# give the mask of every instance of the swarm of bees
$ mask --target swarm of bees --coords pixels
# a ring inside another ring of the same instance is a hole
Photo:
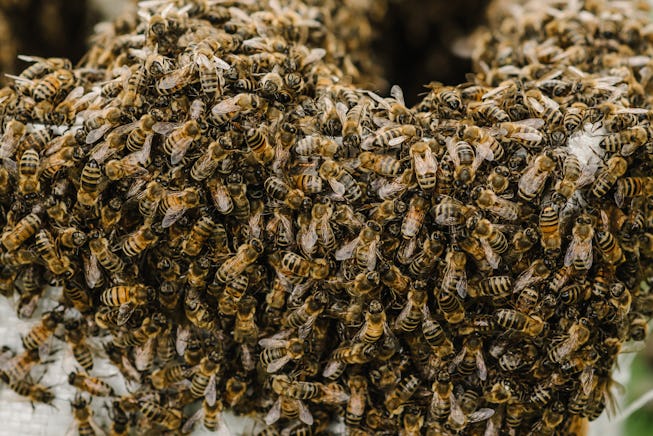
[[[67,378],[78,391],[70,406],[81,435],[96,434],[93,409],[102,404],[110,410],[109,433],[120,436],[144,430],[185,434],[200,424],[212,431],[220,427],[224,408],[260,418],[259,435],[324,433],[335,419],[343,419],[348,434],[582,434],[582,427],[612,405],[612,370],[618,354],[646,337],[653,299],[649,293],[653,247],[652,117],[648,91],[653,65],[648,46],[653,30],[639,2],[533,2],[506,10],[475,51],[476,74],[460,86],[427,85],[429,92],[415,108],[406,107],[400,87],[393,87],[389,98],[348,84],[359,80],[354,63],[333,32],[345,20],[337,2],[213,0],[197,1],[150,0],[139,3],[138,16],[100,28],[83,63],[75,69],[65,58],[38,59],[0,92],[3,133],[0,139],[1,289],[24,319],[38,311],[46,284],[61,285],[59,305],[45,312],[23,339],[23,351],[2,348],[0,378],[7,387],[37,403],[51,404],[55,395],[31,374],[57,358],[51,343],[64,340],[79,365]],[[110,382],[93,374],[96,340],[132,389],[120,396]]]

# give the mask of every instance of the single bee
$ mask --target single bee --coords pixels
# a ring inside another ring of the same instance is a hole
[[[97,205],[102,188],[102,183],[103,176],[101,166],[95,159],[90,159],[82,169],[80,180],[80,187],[77,194],[77,200],[81,205],[89,207]]]
[[[418,235],[422,227],[427,212],[428,202],[425,198],[420,195],[414,195],[411,199],[405,216],[402,222],[401,231],[402,236],[406,239],[414,238]]]
[[[377,256],[377,247],[379,243],[382,229],[378,222],[372,221],[368,221],[365,226],[361,230],[358,237],[340,247],[335,253],[336,260],[346,260],[353,256],[356,261],[357,266],[362,269],[366,269],[372,271],[376,268]]]
[[[124,269],[124,264],[121,258],[109,250],[109,241],[105,238],[102,237],[91,240],[89,243],[90,255],[96,259],[92,262],[89,262],[89,267],[93,269],[93,263],[97,264],[98,263],[108,271],[117,274],[121,273]],[[100,274],[99,270],[87,271],[87,275],[93,275]]]
[[[495,166],[491,171],[487,179],[489,188],[497,194],[501,194],[509,187],[510,181],[510,172],[507,167],[503,166]]]
[[[146,400],[140,403],[140,411],[148,420],[154,424],[159,425],[171,431],[175,431],[181,427],[183,417],[183,413],[180,409],[164,407],[153,401],[149,400]]]
[[[158,208],[160,200],[162,199],[165,193],[164,189],[158,181],[154,180],[148,183],[145,189],[139,197],[138,202],[138,208],[140,213],[144,218],[149,219],[153,218]]]
[[[182,252],[189,256],[197,256],[200,252],[207,240],[219,233],[224,231],[224,226],[212,220],[209,215],[201,216],[191,229],[189,234],[182,244]]]
[[[304,355],[307,344],[300,338],[282,339],[280,334],[272,337],[259,340],[259,345],[264,348],[260,355],[261,364],[265,367],[268,373],[274,373],[278,371],[291,361],[295,361],[301,359]]]
[[[158,313],[150,317],[145,318],[139,327],[114,338],[113,343],[117,348],[138,347],[142,346],[155,337],[160,334],[161,330],[166,326],[166,320],[164,315]]]
[[[193,180],[200,182],[212,176],[212,175],[221,163],[230,155],[230,151],[225,150],[219,142],[220,141],[213,141],[208,145],[206,153],[205,153],[198,157],[191,168],[190,175]]]
[[[564,265],[568,266],[572,265],[577,271],[588,271],[591,267],[593,259],[592,240],[595,232],[593,225],[594,220],[590,215],[582,214],[577,218],[572,230],[572,240],[569,245],[564,260]]]
[[[5,248],[10,251],[14,251],[20,247],[23,243],[37,232],[41,226],[41,219],[37,214],[33,212],[24,217],[11,228],[4,232],[0,238],[0,241]]]
[[[401,170],[402,165],[400,161],[390,155],[377,154],[372,152],[364,151],[359,154],[358,158],[360,162],[360,167],[364,169],[386,177],[396,177]]]
[[[247,392],[247,384],[246,380],[241,377],[237,375],[233,377],[230,377],[226,382],[225,387],[224,400],[226,404],[232,407],[239,403],[243,398]]]
[[[219,125],[224,124],[234,119],[240,115],[245,115],[253,110],[257,110],[263,104],[257,95],[249,93],[241,93],[230,98],[223,100],[211,108],[212,119]]]
[[[197,207],[201,202],[199,189],[194,187],[190,187],[183,190],[169,192],[163,196],[159,204],[159,209],[163,216],[161,223],[161,227],[165,229],[171,226],[181,218],[187,210]]]
[[[464,125],[461,132],[458,133],[462,140],[470,144],[476,148],[477,152],[481,152],[485,155],[487,160],[501,161],[504,155],[504,150],[502,145],[492,136],[490,131],[481,127],[470,125]]]
[[[83,322],[77,319],[70,319],[65,322],[65,337],[66,341],[71,347],[73,355],[78,363],[87,371],[92,370],[94,363],[92,350],[86,339],[86,333]]]
[[[458,373],[464,376],[468,376],[475,370],[477,370],[477,374],[480,380],[486,380],[487,376],[487,369],[483,355],[483,343],[480,337],[476,335],[466,337],[461,353],[459,354],[452,360],[451,367],[456,368]]]
[[[528,202],[533,201],[543,189],[546,181],[549,176],[555,169],[556,165],[554,159],[547,153],[542,153],[537,156],[526,169],[520,178],[518,184],[518,191],[519,197]]]
[[[37,349],[48,340],[63,321],[62,314],[57,309],[44,313],[38,323],[34,326],[31,329],[22,339],[22,344],[26,350],[32,350]]]
[[[491,190],[478,187],[473,190],[471,194],[472,198],[480,209],[485,210],[499,217],[509,221],[514,221],[520,216],[520,208],[518,204],[500,197]]]
[[[518,311],[511,309],[498,309],[495,314],[497,323],[498,325],[507,329],[512,329],[533,337],[538,336],[543,331],[545,324],[539,317],[526,315]]]
[[[599,170],[591,187],[591,191],[594,196],[598,198],[605,196],[610,189],[614,186],[618,179],[624,175],[628,167],[628,163],[623,157],[616,155],[609,158],[605,166]]]
[[[559,215],[557,208],[552,204],[545,204],[541,209],[539,217],[539,227],[541,238],[541,244],[545,251],[545,255],[557,257],[560,252],[562,241],[560,230]]]
[[[293,328],[298,328],[298,336],[303,339],[307,337],[319,315],[323,312],[329,300],[324,292],[317,292],[307,297],[301,306],[288,313],[284,321],[284,325]]]
[[[361,99],[352,107],[348,110],[344,119],[342,131],[343,145],[350,150],[358,148],[361,143],[363,132],[362,122],[368,111],[370,104],[369,99]]]
[[[250,297],[244,297],[238,302],[236,316],[233,333],[234,341],[241,344],[245,344],[253,346],[256,345],[258,337],[258,328],[254,319],[256,310],[256,300]]]
[[[92,377],[82,372],[71,372],[68,376],[68,383],[78,389],[89,393],[94,396],[114,396],[115,394],[113,388],[104,381],[96,377]]]
[[[70,266],[70,261],[69,257],[61,255],[57,252],[50,233],[46,230],[40,230],[35,237],[35,248],[45,263],[47,267],[53,274],[58,275],[66,274],[66,275],[71,276],[73,272]]]
[[[357,427],[361,425],[366,406],[368,389],[367,388],[367,379],[361,375],[351,375],[347,382],[350,393],[349,399],[346,406],[345,415],[345,422],[348,427]]]
[[[61,95],[73,87],[76,79],[72,71],[65,69],[58,69],[46,75],[36,83],[36,85],[33,89],[32,95],[36,101],[51,100],[55,98],[56,96]]]
[[[417,277],[424,279],[430,275],[436,267],[445,247],[444,242],[444,235],[438,232],[433,232],[426,241],[425,240],[422,246],[422,250],[410,261],[409,268],[410,273]]]
[[[86,233],[80,230],[75,227],[68,227],[60,230],[58,236],[56,240],[56,245],[62,247],[71,249],[75,249],[80,247],[86,243],[88,239]]]
[[[138,283],[138,285],[120,285],[109,288],[102,292],[100,296],[100,301],[106,306],[115,307],[119,307],[118,320],[119,325],[126,323],[134,311],[137,306],[143,305],[153,300],[155,292],[153,288]]]
[[[176,165],[182,162],[185,156],[193,143],[199,139],[201,135],[201,130],[197,121],[192,119],[180,125],[175,123],[157,123],[153,125],[153,131],[162,135],[166,136],[163,147],[164,152],[169,156],[172,165]]]
[[[354,340],[366,343],[373,343],[379,340],[387,331],[389,334],[389,328],[387,324],[386,314],[381,303],[377,300],[371,300],[369,307],[365,314],[365,321],[360,331],[356,335]]]
[[[416,376],[410,373],[406,378],[402,379],[396,387],[386,394],[384,402],[385,408],[392,415],[398,415],[402,413],[405,404],[416,391],[421,383],[421,380]]]
[[[266,192],[270,195],[270,197],[283,203],[287,206],[293,209],[297,209],[301,206],[305,199],[304,192],[299,189],[292,189],[286,182],[279,178],[274,176],[272,176],[267,178],[264,184]]]
[[[318,172],[320,176],[329,183],[334,193],[351,203],[355,202],[362,197],[363,193],[361,188],[353,177],[340,165],[334,161],[326,158],[320,167]]]
[[[6,356],[3,354],[0,367],[0,378],[3,382],[8,383],[13,380],[22,380],[29,376],[31,371],[37,364],[41,363],[41,350],[36,348],[32,349],[27,349],[21,353],[14,356],[10,355]],[[8,359],[4,360],[5,357]]]
[[[624,199],[644,195],[650,195],[653,191],[653,177],[626,177],[618,179],[617,186],[614,198],[617,206],[621,207],[624,203]]]
[[[582,346],[589,340],[591,333],[588,324],[588,320],[583,318],[572,324],[567,333],[562,339],[555,343],[548,349],[547,354],[549,358],[552,362],[561,363],[572,353],[579,349]]]
[[[484,160],[489,158],[491,152],[487,149],[475,149],[468,143],[464,141],[454,141],[454,137],[449,137],[446,143],[449,156],[454,164],[454,180],[462,186],[469,186],[475,179],[477,170]]]
[[[471,235],[479,240],[485,254],[485,258],[493,269],[497,269],[501,259],[500,255],[507,251],[509,245],[506,237],[499,229],[488,220],[484,218],[478,219],[475,217],[468,221],[468,227],[471,231]]]
[[[40,159],[38,152],[33,148],[29,148],[22,153],[18,163],[18,190],[21,195],[29,194],[40,191],[39,175]]]
[[[9,386],[16,394],[28,398],[32,403],[40,403],[48,405],[52,405],[55,398],[54,394],[50,389],[50,388],[37,383],[34,383],[29,376],[19,380],[13,380],[9,382]]]
[[[501,298],[511,293],[512,291],[512,279],[508,276],[494,276],[483,279],[473,286],[468,286],[468,292],[470,296],[474,298],[483,297]]]
[[[294,147],[295,153],[300,156],[318,156],[326,158],[332,158],[339,152],[339,146],[334,140],[327,137],[314,135],[309,135],[297,141]]]
[[[394,324],[394,328],[403,332],[411,332],[417,329],[420,325],[425,316],[428,297],[425,288],[426,282],[416,281],[413,288],[408,291],[407,302],[405,306],[397,317]]]
[[[542,126],[544,122],[542,119],[534,118],[513,122],[501,122],[498,127],[497,132],[504,139],[508,141],[513,141],[529,149],[533,149],[539,146],[540,142],[544,139],[544,135],[539,130]]]

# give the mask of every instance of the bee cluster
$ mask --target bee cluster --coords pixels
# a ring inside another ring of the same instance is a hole
[[[535,2],[507,9],[474,54],[478,73],[459,87],[430,83],[429,92],[415,108],[407,108],[397,86],[387,98],[348,84],[364,79],[358,71],[370,28],[348,24],[367,20],[365,2],[201,1],[152,0],[139,3],[138,15],[101,28],[80,68],[61,58],[38,59],[0,93],[3,132],[0,140],[1,290],[16,301],[19,315],[29,319],[39,306],[46,283],[62,284],[59,306],[45,313],[23,340],[24,352],[2,349],[1,378],[11,389],[35,402],[52,403],[53,393],[30,376],[33,368],[48,364],[47,347],[55,337],[67,341],[80,367],[67,380],[80,392],[70,404],[81,434],[94,433],[89,396],[104,398],[111,411],[111,434],[128,434],[136,428],[185,433],[199,422],[212,431],[220,425],[222,408],[265,417],[262,434],[321,434],[337,416],[343,419],[349,434],[571,434],[603,411],[610,399],[611,370],[624,343],[644,340],[653,306],[647,283],[653,246],[650,103],[647,96],[653,61],[648,54],[652,27],[638,3],[580,2]],[[135,390],[119,396],[109,382],[91,375],[95,361],[88,340],[101,340],[106,355]]]

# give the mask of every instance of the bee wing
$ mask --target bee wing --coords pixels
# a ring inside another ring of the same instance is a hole
[[[258,343],[261,347],[266,348],[279,348],[287,346],[287,340],[285,339],[287,336],[283,337],[279,337],[275,336],[260,339]],[[290,331],[284,333],[288,334]]]
[[[340,362],[335,360],[330,360],[326,365],[323,371],[322,375],[326,378],[328,378],[337,373],[338,373],[344,364]]]
[[[92,254],[88,257],[83,257],[84,263],[85,280],[89,288],[95,288],[100,282],[102,278],[102,273],[99,267],[97,259],[95,255]]]
[[[493,269],[497,269],[499,265],[500,261],[500,257],[491,247],[486,239],[482,238],[478,239],[482,247],[485,254],[486,259],[490,265]]]
[[[91,159],[92,159],[101,164],[109,157],[113,155],[115,152],[106,141],[104,141],[95,146],[91,151],[90,155]]]
[[[437,171],[437,160],[434,159],[429,149],[423,157],[417,154],[414,155],[413,163],[415,172],[419,174],[434,173]]]
[[[510,134],[511,139],[512,138],[521,139],[527,141],[534,141],[538,142],[542,140],[543,137],[541,133],[537,132],[514,132]]]
[[[301,400],[296,400],[299,411],[299,419],[303,422],[308,425],[312,425],[314,421],[309,409],[308,408]]]
[[[544,124],[544,120],[540,118],[529,118],[523,120],[513,121],[514,124],[517,124],[529,127],[536,129],[538,129],[542,128]]]
[[[393,85],[390,91],[390,95],[399,103],[404,106],[405,106],[404,94],[403,91],[399,85]]]
[[[10,174],[11,175],[15,177],[13,178],[17,178],[18,174],[18,169],[16,161],[8,157],[4,157],[6,158],[2,158],[2,166],[6,169],[7,169]]]
[[[452,392],[450,400],[450,416],[449,418],[453,421],[457,423],[461,426],[465,425],[467,419],[463,411],[459,405],[456,398]]]
[[[451,367],[453,368],[459,365],[463,360],[465,356],[467,351],[467,347],[463,347],[460,353],[453,358],[451,362]]]
[[[85,141],[86,144],[92,144],[96,142],[103,137],[106,132],[112,128],[112,125],[108,123],[105,123],[99,127],[88,132]]]
[[[369,271],[374,271],[376,267],[377,259],[377,251],[378,241],[374,240],[370,245],[367,256],[366,266]]]
[[[486,364],[483,357],[483,353],[482,350],[477,350],[475,358],[480,380],[485,381],[487,378],[487,369]]]
[[[206,387],[204,391],[205,398],[210,405],[214,405],[216,400],[217,393],[216,382],[216,375],[212,374]]]
[[[277,398],[277,399],[265,417],[264,420],[267,425],[271,425],[278,421],[281,415],[281,405],[280,398]]]
[[[340,197],[344,196],[346,189],[344,184],[333,178],[328,178],[328,182],[335,194],[336,194]]]
[[[335,260],[344,260],[349,259],[352,257],[355,250],[359,242],[359,238],[358,237],[347,243],[338,249],[335,253]]]
[[[408,138],[407,136],[401,135],[399,137],[393,138],[388,141],[388,146],[393,147],[401,144],[407,140]]]
[[[161,78],[157,84],[158,89],[166,90],[171,89],[177,86],[185,80],[189,73],[189,68],[186,66],[168,73]]]
[[[175,165],[181,162],[193,142],[193,138],[187,137],[178,142],[171,154],[171,164]]]
[[[192,335],[192,332],[190,328],[186,326],[178,325],[177,332],[175,342],[175,348],[179,356],[183,356],[189,341]]]
[[[212,60],[212,64],[216,67],[223,70],[229,70],[232,66],[227,62],[221,58],[214,56]]]
[[[139,347],[135,348],[134,353],[134,363],[137,370],[141,371],[145,371],[151,364],[154,357],[155,349],[155,343],[154,338],[146,340],[146,343]]]
[[[267,372],[270,373],[274,373],[278,371],[286,365],[291,359],[289,355],[286,355],[270,363],[267,367]]]
[[[188,434],[192,432],[196,423],[200,422],[204,417],[204,409],[205,408],[201,407],[186,421],[181,429],[181,434]]]
[[[240,106],[237,103],[236,97],[235,97],[222,101],[214,106],[211,111],[214,116],[218,116],[221,115],[226,114],[240,110]]]
[[[326,54],[326,50],[322,48],[315,48],[310,50],[309,54],[305,57],[302,63],[304,67],[305,66],[311,64],[323,58]]]
[[[130,123],[116,127],[112,132],[113,132],[119,135],[126,134],[126,133],[131,131],[138,126],[139,122],[135,120],[135,122]]]
[[[167,135],[182,125],[182,123],[172,122],[156,122],[152,127],[153,131],[162,135]]]
[[[545,110],[545,109],[540,102],[535,98],[530,96],[526,98],[529,105],[533,110],[539,114],[542,114]]]
[[[488,419],[492,417],[495,413],[495,409],[485,408],[481,408],[476,411],[471,413],[467,418],[469,423],[473,423],[483,421]]]
[[[312,252],[318,239],[318,235],[316,230],[317,224],[312,220],[306,231],[302,232],[302,234],[300,238],[302,247],[306,252]]]
[[[589,395],[596,385],[597,379],[593,367],[589,366],[584,368],[580,376],[580,383],[582,388],[585,395]]]
[[[348,108],[345,104],[341,102],[337,102],[335,108],[337,113],[340,120],[343,125],[346,121],[347,111],[348,113]]]
[[[314,316],[310,316],[304,324],[298,328],[298,337],[301,339],[306,339],[310,333],[313,326],[317,317],[317,315],[312,315]]]
[[[116,322],[120,326],[124,325],[129,319],[133,313],[136,307],[133,303],[126,303],[120,306]]]
[[[162,228],[167,228],[173,225],[177,221],[181,218],[186,210],[186,208],[182,206],[177,206],[168,208],[162,220]]]

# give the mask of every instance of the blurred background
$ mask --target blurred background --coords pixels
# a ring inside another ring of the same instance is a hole
[[[388,0],[385,16],[376,24],[378,35],[369,56],[372,64],[381,65],[385,83],[361,84],[384,94],[391,84],[399,84],[404,91],[407,104],[417,103],[426,83],[437,81],[447,84],[456,84],[466,81],[465,74],[471,71],[471,64],[465,55],[469,53],[469,37],[476,28],[484,23],[487,0],[434,1],[430,0]],[[94,25],[100,21],[117,17],[135,5],[135,0],[0,0],[0,73],[16,74],[28,65],[16,59],[18,54],[52,57],[67,57],[76,62],[83,56]],[[653,339],[649,338],[644,351],[624,356],[616,378],[625,386],[626,394],[620,397],[621,409],[653,388]],[[653,433],[653,402],[649,402],[623,423],[609,422],[605,414],[591,426],[590,434],[605,436],[647,436]],[[5,425],[0,427],[0,434],[51,434],[54,415],[69,415],[65,409],[61,414],[39,408],[34,412],[24,403],[25,423],[34,424],[31,429],[18,424],[21,431],[9,430],[6,423],[19,417],[7,405],[6,389],[0,391],[0,419]],[[14,317],[10,311],[0,315],[0,334],[18,337]],[[342,0],[346,4],[355,4],[357,0]],[[2,74],[0,84],[5,80]]]

